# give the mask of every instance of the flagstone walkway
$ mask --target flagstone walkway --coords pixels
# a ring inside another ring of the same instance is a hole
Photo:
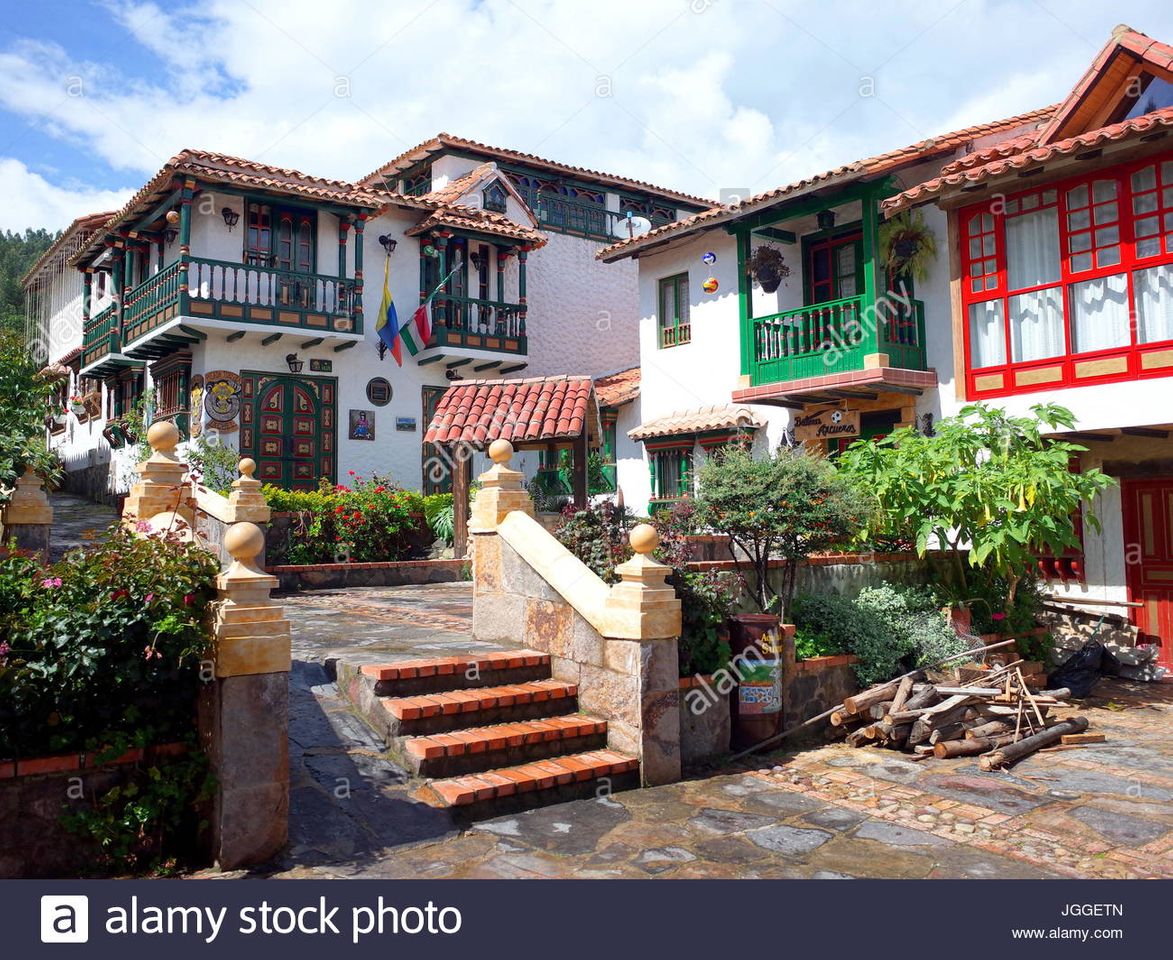
[[[298,594],[286,599],[295,637],[291,733],[292,784],[290,849],[260,874],[281,877],[812,877],[1173,877],[1173,751],[1164,741],[1173,707],[1173,686],[1102,681],[1084,710],[1108,743],[1036,755],[1005,773],[981,773],[973,759],[914,762],[901,754],[834,744],[781,753],[682,783],[549,807],[468,826],[415,801],[407,773],[381,752],[382,745],[339,697],[324,664],[342,652],[376,660],[478,649],[467,635],[472,603],[469,583]]]
[[[59,560],[69,550],[81,545],[85,540],[85,535],[90,532],[99,533],[116,520],[116,511],[111,507],[95,503],[85,498],[70,493],[58,492],[50,495],[54,517],[50,538],[50,554],[53,561]]]

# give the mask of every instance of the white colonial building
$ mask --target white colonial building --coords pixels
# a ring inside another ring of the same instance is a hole
[[[1095,507],[1104,530],[1084,529],[1082,551],[1038,560],[1054,594],[1088,610],[1131,616],[1143,641],[1158,644],[1161,664],[1173,667],[1173,152],[1173,47],[1120,26],[1063,103],[1011,118],[956,131],[792,183],[727,207],[715,207],[599,252],[604,263],[639,263],[641,367],[637,399],[621,413],[618,479],[627,503],[639,510],[673,501],[692,488],[696,466],[713,446],[750,433],[759,450],[802,441],[833,453],[854,439],[882,436],[900,424],[931,430],[934,421],[978,400],[1022,414],[1037,402],[1056,402],[1074,410],[1078,427],[1066,436],[1089,447],[1081,464],[1101,466],[1120,481]]]
[[[676,192],[442,134],[381,167],[358,184],[332,180],[204,151],[184,150],[138,191],[122,210],[77,220],[26,277],[30,335],[46,362],[69,368],[61,405],[48,424],[50,444],[64,459],[67,486],[101,498],[124,493],[132,479],[127,421],[147,389],[154,391],[149,417],[173,419],[187,438],[212,438],[256,459],[260,480],[292,488],[376,473],[411,488],[444,489],[450,481],[422,437],[439,397],[452,381],[572,373],[595,377],[638,363],[637,270],[603,265],[594,256],[629,215],[663,224],[704,208],[705,201]],[[432,337],[398,365],[376,334],[385,277],[401,323],[448,277],[433,301]],[[69,396],[85,399],[70,411]]]

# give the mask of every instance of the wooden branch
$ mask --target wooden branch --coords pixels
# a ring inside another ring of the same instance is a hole
[[[994,770],[1012,763],[1044,747],[1059,743],[1063,735],[1082,733],[1088,727],[1088,720],[1084,717],[1074,717],[1037,734],[1007,745],[981,757],[979,761],[979,768],[984,771]]]
[[[901,680],[893,699],[890,708],[890,712],[898,712],[902,710],[905,704],[912,693],[914,685],[914,677],[910,676],[906,676]]]

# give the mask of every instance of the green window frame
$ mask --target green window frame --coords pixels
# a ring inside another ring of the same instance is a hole
[[[658,346],[663,349],[691,342],[688,272],[658,280]]]
[[[653,501],[674,501],[691,492],[691,482],[693,466],[693,446],[689,445],[672,446],[650,451],[649,464],[651,473]]]

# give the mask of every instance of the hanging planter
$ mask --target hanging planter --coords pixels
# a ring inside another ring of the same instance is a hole
[[[109,422],[103,430],[102,434],[112,449],[118,449],[124,446],[125,442],[125,438],[119,425],[117,422]]]
[[[69,397],[69,410],[76,418],[83,419],[86,417],[86,409],[82,396],[74,394]]]
[[[915,280],[923,282],[928,278],[930,266],[935,261],[937,253],[935,236],[925,223],[923,215],[919,210],[905,210],[881,224],[879,234],[881,259],[885,264],[890,276],[909,275]]]
[[[784,261],[783,255],[775,247],[765,245],[755,248],[747,263],[748,271],[764,292],[773,293],[778,289],[782,281],[790,275],[790,269]]]

